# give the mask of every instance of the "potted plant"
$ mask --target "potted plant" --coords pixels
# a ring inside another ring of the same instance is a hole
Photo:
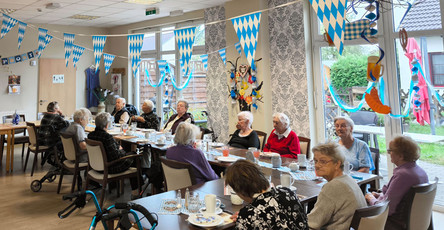
[[[113,94],[110,90],[101,88],[102,87],[96,87],[93,92],[96,97],[97,98],[99,102],[98,107],[97,113],[105,112],[105,102],[108,96]]]

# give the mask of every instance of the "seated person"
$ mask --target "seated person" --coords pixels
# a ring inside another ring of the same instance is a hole
[[[252,130],[251,126],[253,122],[253,116],[251,112],[247,111],[243,111],[238,114],[238,122],[236,125],[237,130],[232,134],[231,138],[228,143],[228,145],[235,147],[244,149],[248,149],[250,147],[254,147],[260,149],[260,142],[257,133],[253,130]]]
[[[42,137],[43,143],[41,144],[52,147],[61,142],[60,135],[59,137],[59,132],[65,130],[69,125],[69,121],[64,120],[62,111],[59,106],[58,102],[54,101],[49,103],[47,107],[47,111],[44,115],[41,121],[41,125],[39,129],[39,135]]]
[[[143,115],[139,116],[134,116],[130,119],[133,121],[137,121],[137,127],[140,128],[151,129],[155,129],[157,132],[159,129],[159,118],[153,111],[154,103],[150,100],[145,100],[142,106]]]
[[[127,155],[125,152],[112,136],[107,131],[108,128],[112,121],[112,116],[108,113],[104,112],[98,114],[95,119],[95,123],[96,127],[93,132],[89,133],[88,138],[94,140],[102,142],[106,152],[108,162],[116,160]],[[128,169],[136,163],[133,159],[126,159],[117,164],[111,165],[108,169],[108,173],[114,174],[126,171]],[[137,180],[137,178],[132,177],[130,180],[132,191],[132,195],[137,195],[138,191]]]
[[[91,118],[91,113],[88,109],[84,108],[75,111],[73,117],[74,122],[71,123],[69,127],[65,130],[65,133],[67,133],[71,135],[74,135],[78,142],[81,150],[86,150],[86,145],[85,140],[86,138],[85,127],[88,123],[90,118]]]
[[[346,161],[353,165],[353,170],[367,173],[371,170],[375,170],[374,165],[370,150],[367,144],[363,141],[353,137],[352,133],[353,133],[354,122],[348,117],[342,116],[338,116],[340,117],[335,117],[334,122],[336,134],[340,138],[338,142],[341,145],[345,147],[348,151],[345,152],[346,156]]]
[[[166,158],[169,159],[178,161],[188,163],[192,165],[194,169],[195,179],[197,184],[212,180],[218,179],[219,178],[209,164],[204,155],[202,151],[196,147],[195,137],[197,132],[199,132],[199,128],[192,124],[183,122],[178,125],[176,134],[174,138],[174,142],[178,145],[168,148],[166,152]]]
[[[410,137],[402,136],[397,136],[389,144],[387,151],[390,156],[391,162],[397,166],[393,171],[393,175],[387,185],[384,185],[380,193],[375,192],[366,194],[365,198],[370,205],[373,205],[386,199],[390,200],[389,207],[389,215],[387,220],[385,229],[406,229],[406,225],[405,221],[407,217],[403,211],[403,205],[402,200],[412,186],[428,182],[428,177],[425,171],[415,163],[420,157],[420,148]]]
[[[270,187],[269,181],[264,175],[260,168],[255,164],[246,160],[238,160],[226,169],[225,181],[234,191],[241,198],[249,204],[240,209],[238,213],[234,214],[231,218],[236,221],[236,229],[299,229],[303,230],[308,229],[307,224],[307,217],[304,210],[295,193],[286,187],[278,188]]]
[[[336,143],[331,142],[324,144],[320,144],[314,147],[313,149],[316,174],[322,177],[328,181],[321,189],[314,207],[308,215],[308,224],[310,229],[349,229],[352,219],[356,209],[366,207],[365,199],[360,188],[357,184],[355,180],[348,175],[343,174],[345,156],[343,147]]]
[[[191,113],[188,113],[187,111],[189,107],[188,103],[184,100],[179,100],[177,103],[177,113],[171,116],[167,122],[164,127],[164,130],[171,130],[173,135],[174,134],[175,134],[177,126],[182,122],[185,122],[194,124],[194,119]]]
[[[298,137],[295,132],[291,130],[290,126],[290,122],[289,117],[282,113],[275,113],[273,116],[273,125],[274,129],[271,133],[264,148],[264,152],[274,152],[279,153],[282,157],[293,158],[298,158],[297,155],[300,154],[300,145]]]
[[[128,123],[129,119],[130,118],[129,113],[125,106],[126,104],[126,102],[125,98],[119,97],[121,98],[117,98],[116,101],[115,108],[111,115],[114,116],[114,123],[119,124],[124,124]]]

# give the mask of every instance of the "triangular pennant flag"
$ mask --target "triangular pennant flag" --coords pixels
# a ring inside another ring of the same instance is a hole
[[[240,52],[242,52],[240,43],[238,41],[236,44],[235,42],[235,47],[239,54],[241,55],[242,53]]]
[[[85,49],[86,48],[80,47],[82,46],[78,46],[74,44],[73,45],[73,53],[72,51],[73,59],[73,66],[76,67],[76,63],[77,63],[80,57],[83,53]]]
[[[157,61],[158,65],[159,71],[161,77],[160,77],[161,79],[164,74],[165,74],[166,68],[167,63],[166,60],[159,60]]]
[[[20,21],[19,20],[18,35],[18,49],[20,49],[22,41],[23,41],[25,30],[27,26],[27,24]]]
[[[315,13],[323,24],[324,27],[338,50],[339,54],[342,55],[344,38],[345,20],[347,8],[347,0],[309,0]]]
[[[218,51],[220,55],[222,60],[223,60],[225,66],[226,64],[226,48],[222,48],[224,49],[221,49]]]
[[[131,65],[133,73],[133,76],[136,77],[136,75],[140,62],[140,56],[143,43],[144,35],[145,34],[138,34],[136,35],[128,35],[128,43],[129,57],[131,61]]]
[[[115,55],[108,54],[104,53],[103,55],[104,59],[105,73],[107,75],[109,71],[110,67],[111,66],[113,61],[115,57]]]
[[[44,43],[42,48],[38,55],[38,57],[39,59],[43,51],[51,41],[53,37],[54,36],[52,36],[48,34],[46,34]]]
[[[17,23],[19,21],[5,14],[3,14],[3,23],[1,29],[1,40]]]
[[[240,43],[242,47],[247,58],[248,63],[253,67],[254,65],[254,60],[256,49],[259,29],[260,25],[261,13],[259,12],[232,19],[232,22]]]
[[[39,28],[38,31],[38,57],[40,57],[40,54],[43,49],[43,48],[45,45],[45,39],[47,34],[47,30],[42,28]]]
[[[205,69],[208,70],[208,54],[205,54],[200,56]]]
[[[64,33],[64,41],[65,57],[65,61],[66,67],[68,67],[69,59],[71,55],[74,41],[75,37],[75,34]]]
[[[101,58],[106,41],[107,36],[94,36],[92,37],[93,43],[93,48],[95,63],[95,70],[96,68],[95,74],[98,71]]]
[[[189,28],[177,30],[174,31],[177,44],[178,44],[181,63],[182,72],[186,75],[187,75],[188,71],[189,60],[191,59],[192,53],[192,48],[194,43],[196,26],[192,28]]]

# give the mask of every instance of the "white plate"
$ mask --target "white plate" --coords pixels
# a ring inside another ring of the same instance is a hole
[[[165,143],[154,143],[156,146],[161,147],[165,146],[167,144]]]
[[[203,207],[199,209],[199,212],[204,214],[210,214],[212,213],[207,213],[206,210],[206,209],[207,208]],[[220,208],[217,209],[217,211],[216,209],[214,214],[218,215],[222,213],[224,211]]]
[[[221,156],[216,159],[223,162],[234,162],[238,160],[238,158],[230,157],[225,157]]]
[[[292,186],[291,185],[289,189],[293,191],[296,191],[298,189],[296,187]],[[281,188],[284,186],[280,185],[277,185],[276,188]]]
[[[205,214],[207,213],[202,214],[198,213],[200,214],[190,214],[188,220],[191,224],[202,227],[214,227],[219,225],[223,223],[224,221],[222,217],[218,215],[214,214]]]
[[[113,136],[120,135],[120,132],[112,131],[108,131],[109,134]]]
[[[210,143],[211,146],[216,147],[220,147],[224,146],[224,143],[212,142],[214,143]]]
[[[261,152],[260,155],[264,157],[269,157],[270,158],[274,155],[278,153],[268,152]]]

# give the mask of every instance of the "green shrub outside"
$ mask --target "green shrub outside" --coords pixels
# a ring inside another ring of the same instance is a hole
[[[331,68],[331,78],[332,84],[335,89],[346,89],[355,86],[366,86],[368,82],[366,78],[367,72],[367,56],[357,55],[351,55],[344,57],[340,57],[338,61],[333,64]]]

